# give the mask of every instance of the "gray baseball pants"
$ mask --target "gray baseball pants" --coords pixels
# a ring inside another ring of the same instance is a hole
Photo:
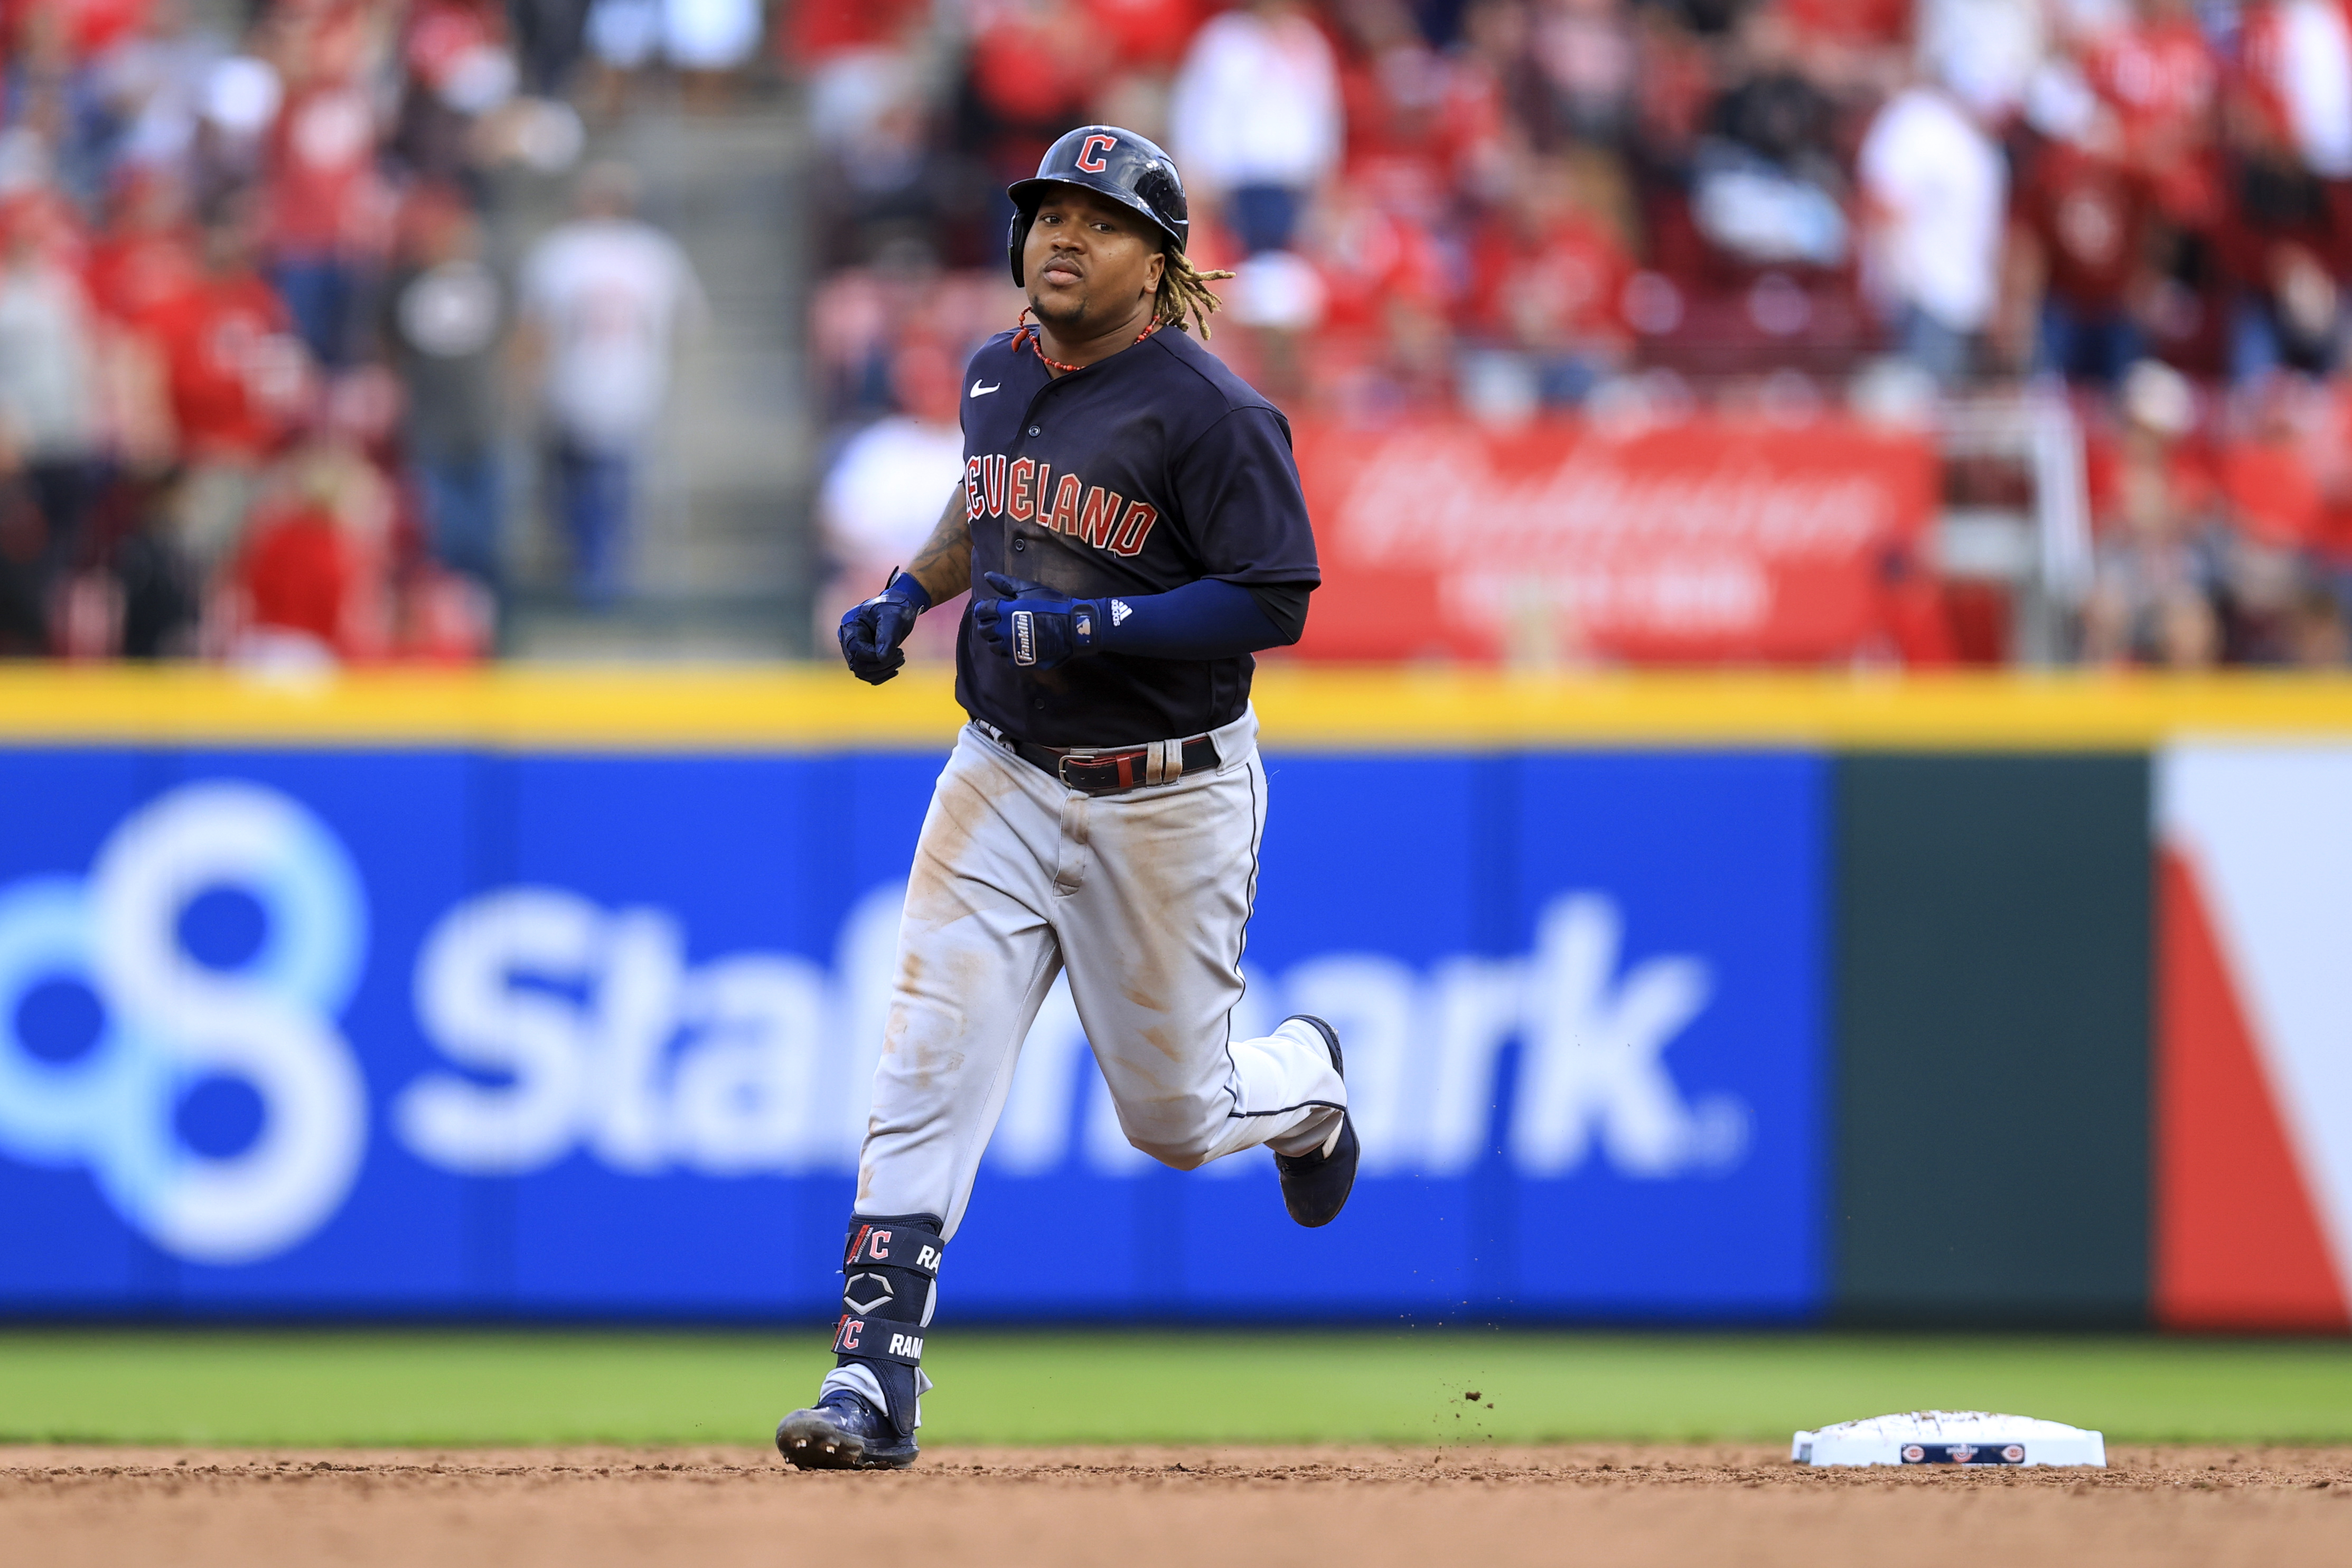
[[[915,855],[900,931],[897,969],[854,1206],[858,1214],[940,1216],[948,1238],[959,1228],[982,1155],[1004,1105],[1022,1044],[1057,974],[1066,967],[1075,1005],[1130,1143],[1170,1166],[1184,1170],[1264,1144],[1283,1154],[1304,1154],[1326,1141],[1347,1093],[1317,1031],[1289,1023],[1262,1040],[1230,1040],[1227,1018],[1244,990],[1239,964],[1255,890],[1267,791],[1252,712],[1213,733],[1220,765],[1171,783],[1089,798],[1013,755],[989,729],[967,724],[938,782]]]

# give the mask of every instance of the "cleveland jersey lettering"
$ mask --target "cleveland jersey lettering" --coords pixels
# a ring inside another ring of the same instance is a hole
[[[1139,553],[1159,517],[1157,508],[1143,501],[1128,501],[1098,486],[1088,486],[1076,475],[1063,475],[1049,505],[1041,500],[1052,477],[1051,469],[1028,457],[1013,459],[998,453],[966,459],[967,520],[1003,517],[1038,522],[1052,531],[1071,535],[1089,546],[1129,557]]]
[[[1083,599],[1166,592],[1206,576],[1245,585],[1319,581],[1313,541],[1284,416],[1188,334],[1169,328],[1080,371],[1055,378],[1009,332],[982,346],[968,366],[965,396],[963,507],[973,541],[973,581],[996,571]],[[968,617],[960,638],[958,698],[973,716],[1041,745],[1104,746],[1202,734],[1235,720],[1246,706],[1254,663],[1247,657],[1198,661],[1098,656],[1040,673],[979,646]]]

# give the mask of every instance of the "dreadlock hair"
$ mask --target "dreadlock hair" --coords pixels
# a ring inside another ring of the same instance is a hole
[[[1209,317],[1223,308],[1221,298],[1207,286],[1212,282],[1235,277],[1232,271],[1197,269],[1181,249],[1170,245],[1164,248],[1165,265],[1155,296],[1155,317],[1159,323],[1191,331],[1186,321],[1188,315],[1197,323],[1199,337],[1205,342],[1212,336]]]

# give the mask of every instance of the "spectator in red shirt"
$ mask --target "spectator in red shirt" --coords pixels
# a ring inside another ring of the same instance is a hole
[[[1903,44],[1913,31],[1914,7],[1910,0],[1783,0],[1791,23],[1808,39],[1854,47],[1884,48]]]
[[[1409,13],[1391,0],[1348,7],[1340,37],[1346,49],[1339,58],[1338,75],[1349,174],[1424,209],[1442,204],[1447,197],[1446,148],[1443,134],[1450,70],[1446,62],[1427,45]]]
[[[1507,207],[1481,226],[1471,248],[1472,285],[1465,322],[1479,343],[1520,356],[1534,376],[1538,397],[1547,406],[1573,405],[1622,362],[1631,340],[1618,305],[1633,267],[1622,244],[1582,199],[1576,168],[1563,159],[1530,161]]]
[[[347,641],[344,629],[347,608],[354,598],[352,587],[363,576],[356,554],[342,538],[331,512],[314,505],[258,515],[236,567],[236,580],[247,595],[252,625],[266,632],[307,638],[324,654]]]
[[[203,285],[201,236],[187,214],[184,193],[174,181],[152,171],[141,171],[117,183],[108,221],[100,227],[85,270],[90,298],[107,327],[112,457],[127,467],[151,475],[167,468],[176,457],[176,442],[169,403],[168,356],[159,332],[173,306]]]
[[[2015,235],[2029,287],[2038,288],[2040,306],[2036,362],[2041,370],[2110,389],[2147,350],[2135,307],[2152,281],[2149,254],[2157,237],[2158,217],[2147,187],[2114,152],[2111,123],[2102,117],[2063,129],[2072,133],[2038,141],[2021,161],[2015,214]]]
[[[1447,257],[1429,226],[1412,212],[1384,206],[1359,183],[1335,183],[1311,215],[1302,241],[1321,282],[1321,327],[1306,348],[1312,382],[1329,404],[1368,413],[1442,401],[1452,371],[1449,313],[1452,287]]]
[[[1204,0],[1082,0],[1099,37],[1112,57],[1124,66],[1162,73],[1173,70],[1202,19],[1213,6]]]
[[[152,317],[169,359],[171,402],[183,458],[194,464],[215,461],[257,462],[279,442],[298,405],[304,364],[299,345],[291,339],[291,319],[274,289],[251,266],[251,251],[243,223],[231,216],[205,232],[204,274],[199,284],[159,308]]]
[[[164,360],[171,416],[184,473],[175,509],[183,547],[200,567],[208,568],[229,554],[242,531],[258,465],[289,431],[309,391],[309,362],[278,295],[253,267],[252,217],[241,205],[205,231],[205,272],[198,284],[156,309],[148,319]]]
[[[253,522],[227,587],[229,603],[215,610],[230,658],[249,663],[318,664],[379,658],[389,650],[391,609],[385,543],[392,505],[378,472],[357,452],[316,442],[289,457],[255,508]]]
[[[54,184],[43,183],[12,192],[0,192],[0,225],[26,238],[51,262],[79,273],[87,266],[89,237],[76,205]]]
[[[354,355],[366,308],[361,292],[369,261],[382,250],[379,231],[388,215],[385,193],[375,173],[377,113],[358,71],[365,41],[363,13],[355,8],[327,10],[295,24],[299,40],[287,53],[299,66],[290,73],[289,91],[268,141],[265,172],[271,276],[308,349],[323,366],[340,369]]]
[[[2326,503],[2318,474],[2306,451],[2308,441],[2296,418],[2296,384],[2280,378],[2249,391],[2239,430],[2220,455],[2217,478],[2237,533],[2261,545],[2286,551],[2301,550],[2317,543],[2326,520]]]
[[[1383,331],[1388,312],[1399,307],[1442,313],[1447,303],[1446,263],[1432,233],[1410,215],[1381,206],[1358,186],[1342,183],[1321,204],[1308,229],[1308,246],[1323,286],[1322,326],[1328,334],[1359,335]]]
[[[86,61],[137,31],[145,19],[148,0],[6,0],[0,4],[0,44],[6,53],[29,47],[36,32],[50,28],[70,58]]]
[[[173,180],[143,170],[119,182],[89,261],[88,280],[93,299],[106,315],[134,329],[143,329],[158,310],[198,285],[203,276],[198,237],[189,220],[184,193]]]
[[[1090,17],[1074,0],[1012,0],[982,10],[971,47],[967,116],[999,184],[1033,173],[1043,152],[1061,132],[1086,120],[1092,94],[1102,85],[1101,53]]]
[[[2336,434],[2333,397],[2327,391],[2299,378],[2272,377],[2236,394],[2228,439],[2217,461],[2217,486],[2230,521],[2220,599],[2228,662],[2273,664],[2307,659],[2308,591],[2321,583],[2314,569],[2327,521],[2323,471],[2327,456],[2325,447]]]
[[[2085,78],[2119,120],[2121,149],[2134,169],[2147,181],[2158,206],[2168,220],[2189,227],[2210,223],[2220,197],[2208,160],[2221,73],[2212,47],[2200,26],[2189,0],[2137,0],[2134,21],[2090,43],[2082,58]]]
[[[1529,126],[1541,122],[1549,111],[1549,87],[1530,56],[1531,22],[1524,0],[1475,0],[1464,12],[1461,38],[1450,54],[1441,131],[1454,186],[1479,200],[1499,199],[1507,193],[1517,155],[1530,140]]]
[[[929,10],[929,0],[797,0],[788,7],[789,19],[777,28],[776,39],[787,62],[803,65],[825,61],[840,54],[889,45]]]

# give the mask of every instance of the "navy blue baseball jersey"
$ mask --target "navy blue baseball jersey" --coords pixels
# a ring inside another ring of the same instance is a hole
[[[975,597],[990,594],[982,575],[991,571],[1041,583],[1074,599],[1160,593],[1207,577],[1244,585],[1317,584],[1320,575],[1286,417],[1186,332],[1165,327],[1139,343],[1075,372],[1054,378],[1029,345],[1009,331],[982,345],[968,365],[961,415]],[[970,715],[1024,738],[1055,747],[1121,745],[1199,735],[1239,717],[1248,699],[1253,659],[1180,660],[1104,653],[1039,673],[1014,664],[976,635],[968,607],[959,635],[957,698]]]

